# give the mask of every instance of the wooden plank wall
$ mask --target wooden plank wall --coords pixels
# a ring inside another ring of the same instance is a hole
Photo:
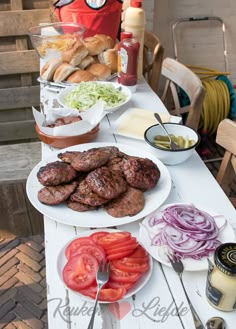
[[[50,17],[49,4],[48,0],[5,0],[0,2],[0,144],[24,141],[30,141],[37,138],[34,127],[35,123],[32,114],[31,106],[39,106],[39,86],[37,79],[39,72],[39,58],[32,46],[28,34],[28,29],[32,26],[42,23],[50,22]]]
[[[39,75],[39,58],[32,46],[28,34],[28,29],[32,26],[50,22],[49,0],[1,0],[0,3],[0,156],[2,165],[0,179],[0,238],[12,236],[24,236],[43,233],[43,217],[30,203],[26,194],[26,178],[33,167],[40,161],[41,155],[41,142],[28,143],[38,140],[35,131],[35,123],[32,113],[32,106],[39,107],[39,84],[36,79]]]

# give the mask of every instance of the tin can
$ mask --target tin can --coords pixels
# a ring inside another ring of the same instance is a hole
[[[206,296],[209,303],[214,307],[219,310],[224,311],[231,311],[236,309],[236,243],[226,243],[221,245],[215,250],[214,259],[214,265],[208,258],[209,266],[207,279],[206,290]]]

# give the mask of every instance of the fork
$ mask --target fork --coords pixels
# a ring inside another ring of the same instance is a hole
[[[178,275],[183,289],[187,300],[191,311],[195,326],[196,329],[204,329],[204,328],[203,324],[198,315],[191,302],[189,298],[186,290],[183,283],[182,276],[184,268],[183,264],[181,260],[176,258],[172,256],[172,258],[168,256],[168,258],[174,270]]]
[[[97,288],[98,286],[97,290],[94,307],[92,315],[87,329],[92,329],[94,325],[94,321],[95,317],[97,304],[101,288],[107,283],[109,279],[110,269],[110,264],[106,262],[100,262],[97,272],[96,276]]]

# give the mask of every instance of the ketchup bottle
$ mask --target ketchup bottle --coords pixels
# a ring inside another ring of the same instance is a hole
[[[136,39],[132,37],[132,33],[128,32],[121,32],[120,38],[121,40],[118,45],[118,82],[123,85],[129,87],[132,92],[136,91],[136,87],[138,78],[137,73],[138,61],[138,57],[140,44]]]
[[[140,44],[138,60],[138,70],[137,68],[138,75],[138,79],[142,78],[143,72],[143,58],[144,38],[144,34],[146,21],[145,16],[145,12],[142,7],[142,0],[131,0],[130,2],[130,6],[127,8],[125,12],[123,26],[124,24],[124,31],[127,31],[132,33],[133,37],[137,39]]]

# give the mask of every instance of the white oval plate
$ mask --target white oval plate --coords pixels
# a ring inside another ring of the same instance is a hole
[[[98,227],[96,228],[116,226],[133,222],[148,215],[164,203],[170,192],[171,188],[171,178],[167,167],[159,160],[152,155],[141,150],[138,150],[126,145],[113,143],[108,144],[106,143],[89,143],[87,144],[82,144],[59,150],[46,160],[38,163],[33,169],[28,177],[26,185],[26,191],[30,201],[36,209],[44,215],[58,222],[69,225],[83,227]],[[98,147],[103,147],[106,146],[116,146],[123,152],[132,155],[151,159],[159,168],[161,176],[156,186],[152,189],[144,193],[145,203],[143,210],[134,216],[127,216],[119,218],[115,218],[109,215],[106,211],[101,208],[97,210],[82,212],[77,212],[72,210],[64,203],[52,206],[43,204],[38,200],[38,191],[43,187],[39,182],[37,178],[37,173],[41,167],[50,162],[58,160],[57,153],[62,153],[66,151],[82,151]]]
[[[162,247],[154,246],[150,244],[151,240],[149,234],[145,228],[142,224],[146,224],[148,220],[148,215],[143,221],[140,226],[140,241],[144,247],[154,259],[167,266],[171,267],[170,263],[166,257],[165,252]],[[184,270],[189,271],[196,271],[207,270],[208,266],[207,257],[197,260],[191,258],[187,258],[182,260],[184,266]],[[235,233],[232,227],[228,221],[224,228],[224,229],[220,231],[218,238],[222,243],[231,242],[235,242]],[[220,227],[223,225],[225,218],[221,216],[213,210],[207,209],[197,205],[194,205],[198,208],[208,213],[212,216],[220,216],[214,218],[217,226]],[[156,214],[168,207],[175,204],[168,204],[164,205],[155,211]],[[208,258],[212,259],[212,255]],[[184,204],[182,203],[174,203],[177,204]]]
[[[65,250],[68,244],[75,239],[81,237],[89,236],[93,233],[101,231],[112,232],[121,232],[120,230],[110,229],[103,230],[95,229],[96,230],[91,230],[85,231],[81,233],[74,238],[67,242],[66,244],[60,251],[57,258],[57,271],[60,278],[64,284],[65,284],[63,280],[62,273],[64,267],[67,261],[66,257],[65,256]],[[153,267],[153,263],[152,258],[153,257],[149,256],[149,269],[147,272],[143,273],[139,279],[129,291],[124,295],[122,299],[128,298],[135,294],[144,287],[144,286],[148,281],[151,275]],[[70,291],[74,293],[80,297],[81,299],[89,301],[94,301],[93,299],[78,292],[70,289]],[[108,303],[110,302],[104,301],[99,301],[99,303]]]
[[[111,113],[117,110],[122,106],[128,103],[131,98],[132,94],[128,87],[124,86],[114,82],[100,81],[95,81],[93,82],[89,81],[89,83],[94,83],[104,85],[110,85],[115,86],[113,87],[117,89],[119,88],[121,92],[125,94],[126,96],[126,100],[118,105],[113,107],[107,108],[106,107],[105,111]],[[69,86],[71,87],[67,87],[61,90],[58,95],[57,100],[63,107],[67,107],[68,108],[69,106],[65,104],[64,97],[69,93],[74,90],[77,86]]]

